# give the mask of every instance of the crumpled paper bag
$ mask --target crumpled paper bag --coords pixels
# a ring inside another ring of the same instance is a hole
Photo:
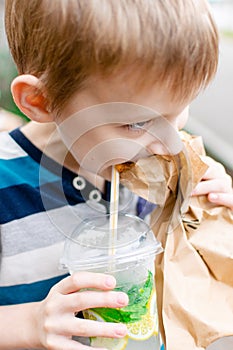
[[[233,214],[231,210],[222,206],[217,206],[210,203],[205,196],[195,197],[190,197],[191,191],[201,179],[208,167],[202,160],[200,156],[204,154],[204,148],[200,137],[193,137],[185,133],[181,133],[184,149],[178,156],[153,156],[149,158],[140,160],[125,171],[120,172],[121,182],[134,192],[148,200],[159,205],[151,217],[151,225],[156,236],[163,245],[164,253],[157,256],[156,261],[156,283],[160,330],[167,350],[202,350],[218,338],[233,335]]]

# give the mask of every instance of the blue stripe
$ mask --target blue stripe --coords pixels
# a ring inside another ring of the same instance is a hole
[[[46,182],[51,182],[55,181],[59,179],[59,177],[41,166],[39,163],[34,162],[31,158],[27,156],[28,157],[15,158],[17,159],[4,160],[0,159],[1,178],[0,185],[0,189],[2,188],[9,187],[13,185],[18,185],[26,183],[33,187],[37,187],[44,184]]]
[[[149,202],[143,198],[139,197],[137,203],[137,216],[138,216],[143,219],[155,209],[157,205],[153,203]]]
[[[59,182],[49,183],[39,188],[34,188],[33,192],[31,187],[27,185],[16,186],[0,190],[0,195],[1,199],[0,204],[0,224],[4,224],[11,221],[19,219],[34,214],[61,207],[68,205],[74,205],[85,201],[82,197],[79,191],[73,191],[73,196],[64,193],[61,187],[62,186],[61,181],[57,181]]]
[[[52,286],[59,282],[61,280],[68,275],[67,274],[61,276],[29,284],[24,284],[6,287],[0,287],[0,305],[8,305],[24,303],[38,301],[43,300],[47,295]]]

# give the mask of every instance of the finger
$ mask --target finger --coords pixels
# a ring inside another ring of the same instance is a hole
[[[232,191],[231,184],[227,181],[223,181],[223,179],[213,179],[215,180],[210,180],[202,181],[196,186],[192,193],[193,196],[201,195],[205,195],[209,193],[231,193]]]
[[[209,167],[203,177],[203,179],[207,179],[222,178],[228,176],[224,167],[222,164],[216,161],[209,157],[202,157],[202,159]]]
[[[127,335],[127,327],[125,324],[117,323],[105,322],[93,320],[85,319],[78,318],[73,316],[68,317],[63,317],[57,325],[55,332],[59,334],[59,333],[64,335],[67,337],[73,336],[90,337],[95,337],[97,336],[104,337],[121,338]]]
[[[225,193],[210,193],[208,196],[209,201],[213,203],[214,203],[228,207],[232,210],[233,210],[233,194]]]
[[[66,278],[61,281],[54,286],[53,289],[59,293],[63,294],[67,294],[75,292],[85,288],[93,288],[103,290],[107,290],[112,289],[116,286],[116,281],[114,277],[112,276],[98,273],[84,272],[77,272]]]
[[[92,291],[83,291],[81,292],[73,293],[66,296],[64,300],[60,304],[59,308],[60,312],[64,311],[73,313],[87,309],[91,308],[102,307],[117,308],[121,308],[127,305],[129,300],[127,294],[120,292],[108,291],[104,292]]]
[[[228,176],[224,170],[224,172],[222,171],[218,171],[220,170],[215,168],[211,167],[213,168],[210,167],[205,173],[202,178],[202,180],[206,180],[220,178],[224,178]]]
[[[206,163],[207,165],[211,167],[214,166],[220,166],[224,169],[223,165],[219,162],[212,158],[208,156],[202,156],[201,154],[200,158],[201,156],[202,161]]]
[[[80,342],[70,339],[72,338],[67,338],[63,336],[57,335],[50,335],[47,339],[47,340],[45,344],[46,349],[57,350],[65,350],[63,349],[70,350],[93,350],[93,348],[89,346],[80,343]],[[101,350],[105,350],[107,349],[103,349]],[[100,350],[102,349],[97,349]]]

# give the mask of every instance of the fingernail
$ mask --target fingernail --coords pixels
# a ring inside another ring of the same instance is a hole
[[[107,276],[105,280],[105,285],[110,288],[114,288],[116,283],[115,280],[115,278],[111,276]]]
[[[124,325],[118,325],[117,329],[115,330],[115,334],[119,336],[125,336],[127,333],[127,327]]]
[[[123,305],[127,305],[128,301],[128,296],[124,293],[119,293],[117,297],[117,300],[118,304]]]

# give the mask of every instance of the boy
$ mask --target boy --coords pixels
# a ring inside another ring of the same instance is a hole
[[[65,236],[70,234],[80,220],[106,208],[111,167],[115,164],[145,156],[177,151],[179,144],[175,130],[182,128],[187,117],[187,106],[197,94],[213,77],[217,67],[218,53],[218,36],[205,0],[150,1],[140,0],[103,0],[99,2],[92,0],[6,0],[6,29],[11,51],[20,74],[12,83],[12,91],[16,104],[32,121],[22,128],[1,136],[1,286],[0,290],[2,305],[0,312],[1,328],[0,349],[34,348],[61,349],[89,349],[89,347],[72,340],[72,336],[89,336],[124,337],[127,331],[125,325],[93,322],[73,316],[78,312],[90,307],[124,307],[128,301],[126,294],[114,292],[115,280],[110,276],[82,272],[67,277],[58,268]],[[229,192],[229,199],[222,200],[231,206],[231,184],[224,172],[207,174],[204,188],[199,189],[197,194],[212,192],[218,177],[222,178],[224,183],[228,183],[222,192]],[[124,210],[134,210],[135,198],[123,188],[122,198]],[[86,288],[95,288],[93,292],[79,291]]]

